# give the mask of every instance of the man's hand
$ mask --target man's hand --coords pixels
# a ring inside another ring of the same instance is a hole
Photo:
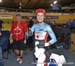
[[[0,36],[2,36],[2,33],[0,31]]]
[[[24,44],[28,43],[27,42],[26,38],[25,40],[24,38]]]
[[[48,42],[46,42],[45,45],[45,47],[52,45]]]
[[[13,42],[12,34],[10,34],[10,39],[9,37],[10,43],[11,45]]]
[[[36,41],[35,44],[35,46],[39,45],[39,41]]]
[[[13,39],[10,39],[10,44],[14,43],[13,42]]]

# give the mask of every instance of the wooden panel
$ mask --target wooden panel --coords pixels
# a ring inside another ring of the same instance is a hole
[[[75,33],[72,33],[71,36],[71,49],[72,53],[75,53]]]
[[[0,13],[0,16],[3,15],[3,19],[0,17],[2,21],[4,21],[3,25],[4,24],[4,27],[2,28],[2,30],[10,30],[10,28],[9,27],[12,27],[10,26],[12,21],[15,20],[15,15],[16,15],[16,12],[7,12],[7,13],[4,12],[4,13]],[[48,20],[48,22],[55,22],[53,20],[57,20],[57,23],[62,23],[63,24],[63,22],[61,21],[60,20],[62,20],[62,17],[66,18],[66,20],[64,22],[67,22],[67,19],[69,20],[68,16],[70,16],[71,19],[75,18],[75,15],[70,14],[70,15],[67,16],[67,15],[63,15],[63,14],[59,15],[59,13],[47,13],[47,16],[59,16],[59,19],[50,19],[50,18],[49,19],[46,19],[46,22],[47,22],[47,20]],[[71,41],[73,41],[73,44],[71,44],[71,51],[74,51],[75,50],[75,34],[73,34],[71,35]],[[22,16],[27,16],[27,17],[30,17],[30,16],[35,16],[35,14],[34,13],[18,13],[21,14]],[[7,19],[8,17],[7,16],[10,16],[11,17],[12,15],[13,19]],[[36,19],[33,19],[34,22],[36,22]],[[4,19],[4,17],[6,17],[6,19]],[[25,18],[22,19],[25,20]],[[54,15],[54,14],[56,14]],[[59,20],[59,19],[61,19]],[[6,26],[6,25],[8,25]],[[67,17],[67,18],[66,17]],[[60,22],[59,21],[60,21]],[[5,24],[4,24],[5,23]]]

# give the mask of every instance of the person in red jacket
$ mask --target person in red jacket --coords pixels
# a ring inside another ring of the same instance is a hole
[[[15,52],[17,55],[18,56],[17,61],[21,64],[23,61],[23,51],[25,48],[26,41],[26,37],[25,36],[28,29],[28,27],[26,23],[21,20],[21,16],[22,15],[18,14],[16,16],[16,21],[12,23],[11,29],[10,32],[10,44],[13,44],[13,48],[15,51]]]

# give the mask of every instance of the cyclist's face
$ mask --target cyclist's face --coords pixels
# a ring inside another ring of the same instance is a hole
[[[45,17],[44,13],[38,13],[37,16],[37,21],[41,23],[42,22],[44,21],[44,17]]]

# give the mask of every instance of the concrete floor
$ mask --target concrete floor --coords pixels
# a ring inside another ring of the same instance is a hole
[[[8,59],[6,61],[4,58],[4,66],[37,66],[34,64],[32,64],[34,60],[33,57],[34,59],[33,52],[34,51],[26,50],[24,54],[24,59],[23,64],[19,65],[21,64],[18,64],[17,60],[16,62],[16,58],[17,58],[13,52],[12,52],[8,55]],[[63,54],[65,57],[67,61],[67,63],[68,63],[71,62],[69,63],[71,64],[66,64],[62,66],[75,66],[75,55],[72,54],[69,50],[61,49],[54,49],[49,51],[52,52],[56,53],[60,55]]]

